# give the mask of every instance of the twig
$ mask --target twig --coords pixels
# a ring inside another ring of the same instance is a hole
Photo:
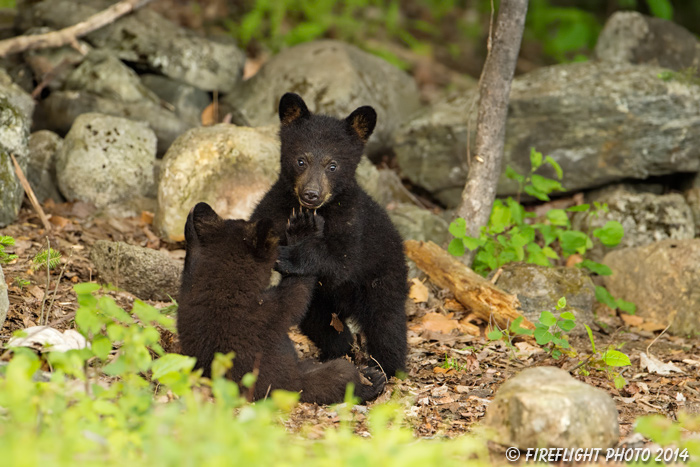
[[[45,305],[48,296],[50,284],[50,268],[51,252],[50,241],[47,235],[47,256],[46,263],[47,277],[47,281],[42,301],[42,304],[40,316],[39,325],[43,325]]]
[[[75,42],[77,38],[108,25],[123,16],[151,2],[153,0],[123,0],[106,9],[91,16],[84,21],[57,31],[35,35],[24,35],[0,41],[0,57],[33,49],[58,47]]]
[[[73,250],[71,248],[71,252],[68,259],[64,264],[62,268],[58,277],[52,298],[48,308],[47,313],[46,325],[48,325],[48,321],[51,314],[51,312],[57,293],[60,282],[63,276],[67,266],[69,264],[73,254]],[[50,251],[49,256],[50,258]]]
[[[651,354],[649,352],[650,349],[653,344],[669,329],[672,323],[669,323],[669,325],[652,341],[649,345],[646,350],[647,355],[651,356]]]
[[[48,219],[36,197],[30,185],[16,159],[14,154],[10,154],[14,166],[15,172],[34,209],[38,215],[43,225],[47,232],[51,231],[51,225]]]
[[[374,357],[370,355],[370,359],[374,361],[377,365],[381,371],[384,376],[386,382],[387,381],[388,383],[389,379],[386,373],[381,365]]]
[[[64,59],[57,65],[46,73],[41,81],[32,92],[30,96],[34,99],[37,99],[43,90],[50,82],[54,80],[61,71],[71,63],[67,58]]]

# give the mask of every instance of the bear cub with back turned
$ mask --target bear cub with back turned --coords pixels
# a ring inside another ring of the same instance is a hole
[[[270,273],[277,259],[279,239],[269,218],[253,222],[221,219],[207,203],[199,203],[190,212],[185,226],[186,252],[177,322],[182,353],[197,358],[196,366],[208,377],[215,353],[235,352],[232,368],[227,376],[237,382],[247,373],[257,368],[259,372],[254,389],[253,399],[263,399],[271,390],[278,389],[301,392],[301,401],[328,404],[343,401],[347,384],[353,382],[355,395],[363,401],[374,399],[384,388],[385,380],[383,374],[374,368],[365,368],[362,376],[354,365],[345,359],[337,359],[323,363],[299,361],[293,343],[287,333],[292,324],[298,322],[306,311],[316,279],[309,276],[285,276],[276,287],[268,288]],[[297,244],[301,238],[322,235],[323,218],[307,214],[295,214],[285,234],[287,244]]]
[[[322,236],[310,236],[293,245],[281,245],[277,270],[284,273],[318,276],[308,311],[300,323],[300,329],[319,347],[322,361],[338,358],[350,353],[353,339],[348,323],[359,326],[365,337],[366,346],[373,365],[377,365],[390,377],[398,371],[404,371],[407,350],[405,304],[407,293],[407,269],[405,264],[402,240],[386,213],[357,183],[355,173],[366,143],[376,125],[376,112],[369,106],[360,107],[344,119],[311,114],[302,98],[290,92],[282,97],[279,105],[281,152],[281,171],[278,179],[256,208],[250,219],[271,218],[279,235],[293,211],[305,208],[323,217],[325,224]]]

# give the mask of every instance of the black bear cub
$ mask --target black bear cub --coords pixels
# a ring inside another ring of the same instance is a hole
[[[316,275],[318,279],[308,310],[299,327],[320,349],[322,360],[334,359],[350,353],[353,337],[348,325],[357,325],[364,334],[368,352],[374,364],[379,366],[388,376],[404,370],[407,350],[405,304],[407,293],[407,269],[405,264],[402,240],[386,213],[357,183],[355,173],[366,143],[376,125],[376,112],[369,106],[360,107],[344,119],[311,114],[300,96],[287,92],[279,103],[281,151],[281,172],[279,178],[258,205],[250,219],[271,218],[280,235],[291,213],[302,208],[312,210],[325,219],[323,236],[308,236],[295,245],[281,245],[277,269],[284,274]]]
[[[298,360],[294,346],[287,333],[289,327],[300,319],[306,311],[315,281],[313,277],[296,276],[284,277],[278,286],[266,289],[278,252],[278,235],[274,232],[272,221],[265,219],[254,222],[221,219],[207,203],[199,203],[190,212],[185,227],[186,253],[177,323],[182,353],[197,358],[196,368],[202,368],[205,376],[209,376],[214,354],[235,351],[233,367],[227,376],[238,382],[247,373],[257,368],[259,372],[253,395],[254,399],[264,398],[271,389],[301,391],[301,401],[328,404],[343,401],[347,383],[354,383],[355,393],[363,402],[374,398],[384,389],[384,376],[374,368],[365,369],[362,376],[354,365],[343,358],[323,363]],[[292,220],[285,237],[288,243],[294,244],[305,236],[321,235],[323,219],[298,213]]]

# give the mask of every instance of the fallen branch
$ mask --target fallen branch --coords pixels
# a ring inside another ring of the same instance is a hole
[[[151,2],[153,0],[123,0],[79,23],[60,30],[43,34],[31,35],[23,35],[0,41],[0,58],[8,55],[34,49],[58,47],[75,42],[78,38],[103,27],[113,22],[119,18]]]
[[[36,213],[39,217],[47,233],[51,231],[51,225],[48,219],[34,193],[30,185],[16,159],[14,154],[9,154],[13,163],[15,172]]]
[[[507,329],[514,320],[523,316],[518,312],[519,304],[518,298],[503,291],[473,271],[433,242],[421,242],[408,239],[405,243],[406,254],[422,270],[427,273],[431,280],[440,287],[447,288],[453,292],[457,301],[486,322],[494,322],[502,329]],[[534,325],[524,317],[520,326],[529,329],[534,329]]]

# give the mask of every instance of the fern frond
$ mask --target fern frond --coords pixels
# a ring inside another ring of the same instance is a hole
[[[34,256],[33,261],[35,270],[39,270],[43,268],[48,266],[49,270],[56,268],[60,264],[61,254],[59,251],[50,248],[47,250],[43,250],[39,252]]]

